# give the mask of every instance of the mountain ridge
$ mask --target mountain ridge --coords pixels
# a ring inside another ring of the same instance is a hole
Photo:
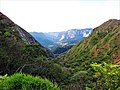
[[[0,23],[2,28],[2,24],[4,28],[6,24],[7,27],[7,25],[11,27],[14,26],[13,29],[16,29],[18,35],[19,33],[19,37],[20,35],[24,41],[25,40],[28,41],[29,45],[31,43],[35,43],[40,44],[32,37],[33,36],[28,33],[22,28],[16,24],[10,19],[6,16],[0,12],[0,20],[1,22]],[[4,26],[4,24],[5,24],[5,25]],[[27,38],[27,36],[28,36],[28,37]]]
[[[61,56],[61,61],[63,58],[63,62],[64,61],[66,65],[70,65],[74,60],[74,64],[76,61],[76,64],[80,62],[86,61],[84,63],[83,65],[81,63],[80,66],[82,66],[86,64],[85,63],[93,62],[92,63],[94,62],[99,63],[103,61],[109,63],[115,63],[119,62],[120,58],[119,59],[120,55],[120,38],[119,40],[120,36],[120,20],[117,20],[111,19],[98,26],[97,28],[93,29],[93,31],[90,36],[86,38],[80,42],[79,42],[68,51],[68,53],[66,53],[62,58]]]
[[[78,39],[78,41],[84,38],[85,37],[86,37],[90,35],[92,31],[92,28],[87,28],[83,29],[71,29],[66,31],[56,32],[50,32],[46,33],[40,32],[31,32],[29,33],[35,37],[38,36],[33,33],[35,33],[39,35],[39,37],[42,36],[38,34],[44,34],[45,36],[44,37],[53,42],[57,42],[62,41],[64,42],[69,39],[75,39],[73,40]],[[40,39],[35,38],[38,40]]]
[[[44,47],[33,38],[33,36],[31,35],[26,31],[22,28],[16,24],[6,16],[0,12],[0,60],[2,63],[0,65],[0,72],[3,73],[7,72],[8,74],[17,71],[18,68],[21,68],[22,65],[29,63],[31,63],[32,60],[38,57],[42,57],[42,59],[44,58],[48,59],[47,58],[53,57],[53,55],[49,50]]]

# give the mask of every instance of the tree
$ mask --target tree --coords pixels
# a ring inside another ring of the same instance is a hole
[[[94,69],[95,73],[93,77],[97,80],[96,83],[96,88],[98,89],[100,89],[105,90],[103,89],[108,90],[115,90],[120,87],[120,65],[109,64],[103,63],[104,64],[100,64],[94,63],[96,64],[91,64],[92,68]]]

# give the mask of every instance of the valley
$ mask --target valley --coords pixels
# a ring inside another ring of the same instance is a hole
[[[40,43],[45,47],[52,51],[55,55],[58,54],[58,55],[66,52],[74,45],[78,42],[79,42],[90,35],[92,31],[92,28],[87,28],[83,29],[71,29],[66,31],[56,32],[50,32],[46,33],[42,32],[30,32],[31,35]]]
[[[120,90],[120,34],[120,20],[115,19],[111,19],[105,22],[97,27],[93,29],[89,28],[81,29],[72,29],[65,32],[58,32],[60,33],[54,32],[49,33],[35,32],[30,32],[30,34],[25,30],[14,22],[1,12],[0,13],[0,90]],[[53,52],[57,54],[61,54],[56,57],[53,56]],[[56,49],[58,50],[53,50],[53,48]]]

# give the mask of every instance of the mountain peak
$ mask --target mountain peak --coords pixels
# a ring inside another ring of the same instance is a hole
[[[120,62],[120,52],[119,54],[120,50],[120,20],[115,19],[111,19],[105,22],[101,25],[94,29],[91,35],[87,38],[82,41],[83,42],[78,43],[70,49],[68,53],[63,56],[64,60],[72,60],[70,61],[71,63],[73,59],[74,60],[78,59],[78,61],[81,60],[81,61],[86,61],[87,64],[88,62],[86,58],[87,57],[91,57],[90,62],[96,62],[98,63],[102,61],[100,60],[103,60],[108,63],[114,63],[119,64]],[[84,58],[84,60],[82,59]],[[83,56],[84,54],[84,57]]]
[[[8,17],[1,12],[0,13],[0,17],[4,17],[2,16],[6,17]]]
[[[106,24],[105,23],[109,25],[109,26],[120,25],[120,20],[115,19],[111,19],[106,22],[102,24]]]
[[[0,11],[0,16],[3,15]]]
[[[11,25],[11,26],[15,24],[12,20],[10,20],[7,16],[0,12],[0,21],[2,24]]]
[[[9,19],[7,16],[1,13],[0,11],[0,29],[1,31],[5,32],[5,30],[6,28],[9,28],[9,30],[6,31],[6,32],[11,32],[12,34],[16,34],[17,36],[20,36],[22,40],[25,41],[27,44],[35,44],[38,43],[36,40],[33,38],[32,35],[29,34],[27,31],[26,31],[22,28],[13,22],[11,19]],[[11,29],[10,29],[11,28]]]
[[[103,29],[105,29],[115,27],[119,27],[120,25],[120,20],[115,19],[111,19],[105,22],[101,25],[99,27]]]

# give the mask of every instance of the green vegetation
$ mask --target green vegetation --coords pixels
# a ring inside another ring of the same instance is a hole
[[[120,26],[114,25],[116,26],[109,25],[106,29],[102,28],[102,26],[95,28],[92,33],[88,38],[86,38],[82,41],[78,43],[69,50],[69,52],[60,58],[60,62],[64,62],[66,67],[76,68],[81,67],[78,69],[83,70],[87,70],[90,66],[91,63],[100,63],[104,61],[104,62],[109,63],[114,63],[114,60],[117,59],[119,60],[120,59],[119,54],[120,56],[119,48],[120,50],[120,33],[119,35],[120,31]],[[110,24],[112,23],[109,20]],[[104,25],[103,27],[105,27]]]
[[[89,37],[78,43],[74,46],[64,55],[53,59],[53,58],[49,57],[51,53],[45,48],[35,41],[35,39],[28,34],[28,33],[5,17],[1,15],[0,17],[0,70],[0,74],[3,75],[8,74],[8,76],[1,76],[0,79],[0,90],[60,90],[61,87],[63,90],[116,90],[120,90],[120,65],[116,65],[116,64],[120,64],[120,21],[118,20],[110,20],[106,22],[100,26],[94,29],[92,33]],[[56,85],[53,85],[51,82],[55,83]],[[6,19],[2,21],[4,22],[1,22],[2,19]],[[56,86],[58,84],[60,88]],[[28,73],[26,74],[21,74],[23,73]],[[43,78],[48,78],[46,79],[41,79]],[[3,21],[7,20],[6,22]]]
[[[7,31],[3,34],[6,36],[10,36],[11,35],[10,32]]]
[[[35,77],[30,75],[19,73],[17,73],[11,76],[0,76],[0,90],[60,90],[60,88],[55,85],[52,84],[49,80],[40,78],[41,77],[35,76]]]
[[[97,89],[106,90],[118,90],[119,87],[120,89],[120,65],[116,65],[103,63],[104,64],[93,64],[91,65],[95,72],[94,76],[93,76],[96,80],[97,82],[96,83]]]
[[[53,49],[52,52],[53,50],[54,55],[60,55],[61,53],[61,55],[65,53],[71,48],[72,48],[73,45],[67,45],[63,46],[58,46],[58,47]]]
[[[1,75],[5,75],[6,74],[11,75],[17,72],[23,72],[29,74],[41,76],[43,78],[47,78],[51,81],[55,83],[63,84],[62,83],[62,81],[64,81],[67,74],[66,73],[62,67],[54,62],[51,58],[52,57],[49,57],[51,53],[45,48],[35,41],[35,39],[28,33],[18,26],[17,26],[12,22],[8,19],[4,17],[0,16],[1,17],[3,17],[0,20],[0,55],[0,73]],[[8,22],[1,22],[2,19],[4,19]]]
[[[78,43],[74,46],[64,55],[60,57],[58,57],[58,63],[62,65],[64,67],[68,68],[68,70],[71,70],[71,74],[69,78],[71,78],[68,84],[67,85],[68,90],[73,90],[71,89],[78,90],[84,90],[85,88],[85,86],[92,89],[93,90],[105,90],[100,88],[102,87],[101,85],[100,87],[99,80],[91,76],[94,74],[95,74],[95,72],[91,66],[91,64],[96,63],[101,64],[104,62],[110,64],[117,63],[120,59],[120,26],[119,21],[115,20],[109,20],[100,26],[94,29],[91,35],[87,38],[86,38],[82,41]],[[105,79],[102,83],[102,84],[105,89],[109,89],[112,90],[117,89],[119,85],[120,86],[118,81],[112,82],[111,80],[111,84],[112,83],[115,83],[112,85],[111,85],[109,81],[109,83],[108,88],[106,84],[106,87],[104,82],[106,81]],[[108,77],[114,80],[116,77],[113,76],[114,77]],[[115,87],[113,87],[114,89],[111,88],[112,86],[115,86]],[[98,82],[98,83],[96,82],[97,80]],[[120,77],[117,77],[118,78],[120,78]],[[97,84],[98,86],[95,85]],[[85,73],[86,71],[86,75]],[[102,77],[101,79],[103,79]],[[117,86],[114,85],[115,84]],[[72,88],[73,87],[75,88]]]
[[[72,76],[70,76],[70,80],[64,88],[66,88],[66,90],[86,90],[84,89],[89,90],[119,90],[120,88],[120,65],[109,64],[105,63],[99,64],[95,63],[90,65],[92,67],[88,69],[90,70],[84,71],[80,71],[72,74]]]

